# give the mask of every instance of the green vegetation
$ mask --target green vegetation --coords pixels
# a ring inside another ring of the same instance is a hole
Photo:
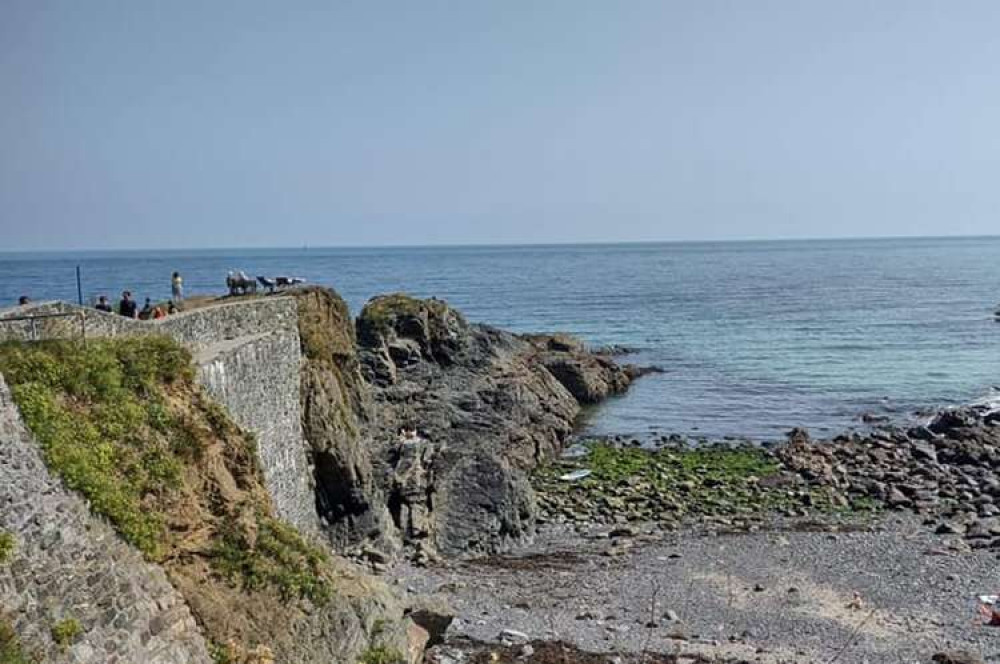
[[[0,344],[0,367],[26,422],[41,445],[47,465],[71,488],[87,497],[92,511],[107,518],[121,536],[154,561],[167,560],[175,543],[192,526],[219,523],[207,546],[212,563],[228,580],[250,590],[274,588],[285,598],[305,597],[319,603],[332,596],[332,583],[327,570],[329,561],[322,551],[307,544],[296,530],[268,516],[252,438],[238,429],[221,407],[202,396],[195,384],[190,354],[172,340],[160,337]],[[210,445],[221,445],[226,465],[243,494],[249,505],[221,502],[213,472],[205,473],[201,463]],[[248,526],[236,516],[250,506],[261,514]],[[192,525],[173,512],[181,505],[191,507]],[[171,533],[167,524],[182,521],[180,533]],[[6,546],[0,538],[0,561]]]
[[[36,664],[37,659],[29,656],[24,650],[10,622],[4,617],[0,615],[0,664]]]
[[[285,599],[307,598],[318,604],[325,604],[332,596],[333,589],[331,580],[324,571],[329,561],[328,557],[322,550],[307,543],[294,528],[269,517],[258,517],[256,538],[253,542],[244,532],[234,527],[224,530],[216,545],[214,552],[214,563],[231,581],[240,583],[249,590],[271,587],[277,589]]]
[[[86,496],[94,512],[107,517],[122,536],[154,560],[161,554],[165,531],[162,515],[150,507],[151,499],[176,489],[184,461],[196,455],[198,447],[191,423],[168,407],[167,387],[178,384],[190,384],[193,377],[189,353],[167,338],[143,337],[117,340],[65,341],[0,345],[0,370],[5,376],[25,420],[41,444],[47,464],[72,488]]]
[[[370,300],[364,307],[359,318],[362,327],[382,335],[389,330],[394,319],[401,316],[419,316],[424,310],[439,316],[447,312],[447,304],[442,301],[433,299],[425,300],[418,299],[402,293],[395,293],[376,297]]]
[[[12,556],[16,547],[16,539],[11,533],[0,530],[0,564],[6,563]]]
[[[82,632],[82,628],[79,622],[73,618],[66,618],[53,625],[51,629],[51,635],[54,641],[65,650],[73,643]]]
[[[806,488],[789,483],[780,473],[780,465],[766,450],[757,447],[716,445],[690,449],[667,448],[655,451],[616,447],[600,442],[590,444],[589,454],[579,465],[592,470],[591,476],[576,482],[565,482],[557,479],[569,469],[566,464],[558,463],[539,469],[534,477],[541,494],[543,507],[572,519],[576,517],[610,520],[620,516],[637,520],[676,521],[691,516],[753,517],[768,512],[799,514],[811,511],[834,512],[869,512],[874,506],[861,500],[845,505],[836,503],[827,491],[817,488]]]
[[[406,660],[402,653],[397,649],[389,647],[385,645],[371,645],[362,653],[359,660],[359,664],[404,664]]]
[[[233,652],[233,648],[229,646],[220,644],[213,642],[209,642],[209,653],[214,664],[237,664],[237,659]]]

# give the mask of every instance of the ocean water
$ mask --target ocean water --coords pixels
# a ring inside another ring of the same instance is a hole
[[[394,290],[446,299],[472,319],[519,331],[569,331],[594,344],[620,344],[638,349],[630,361],[660,365],[666,373],[643,378],[628,394],[599,407],[588,415],[589,431],[643,436],[674,433],[715,438],[778,439],[792,426],[805,426],[819,436],[861,426],[859,417],[867,413],[906,420],[918,411],[988,397],[1000,380],[1000,326],[992,317],[1000,296],[1000,238],[913,239],[494,247],[238,250],[28,254],[0,254],[0,307],[16,302],[17,297],[76,299],[75,266],[80,265],[85,298],[131,289],[138,297],[167,298],[171,271],[182,272],[188,293],[223,292],[226,271],[237,267],[252,275],[293,275],[336,288],[356,313],[369,297]]]

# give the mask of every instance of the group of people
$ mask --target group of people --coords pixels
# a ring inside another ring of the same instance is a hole
[[[175,271],[171,278],[171,290],[172,298],[164,305],[154,305],[149,297],[145,298],[144,306],[140,309],[137,302],[133,297],[131,291],[126,290],[122,292],[122,297],[118,304],[117,313],[125,317],[142,320],[155,320],[179,312],[178,306],[183,302],[183,280],[180,274]],[[115,311],[105,295],[100,295],[95,306],[97,310],[111,313]]]
[[[177,313],[184,298],[183,285],[183,279],[178,271],[174,271],[171,277],[171,291],[172,297],[165,306],[153,305],[151,299],[147,297],[143,307],[139,308],[137,302],[133,299],[131,291],[125,290],[118,305],[117,313],[128,318],[144,320],[159,319],[171,314]],[[94,307],[98,310],[110,313],[116,312],[105,295],[100,295]],[[26,306],[32,302],[27,295],[21,295],[18,300],[18,306]]]

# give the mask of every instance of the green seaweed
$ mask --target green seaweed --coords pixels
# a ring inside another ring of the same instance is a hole
[[[557,478],[567,470],[567,465],[556,462],[535,471],[534,481],[542,496],[543,505],[573,513],[574,507],[583,509],[596,504],[609,516],[644,514],[655,520],[675,521],[690,516],[756,516],[768,512],[796,514],[804,512],[830,512],[847,513],[872,511],[876,506],[861,499],[853,500],[846,505],[837,502],[834,496],[823,488],[791,486],[779,475],[781,466],[773,456],[762,448],[748,445],[735,446],[713,445],[696,448],[665,448],[653,451],[640,448],[621,448],[597,441],[588,444],[588,456],[579,464],[593,471],[590,476],[578,482],[563,482]]]

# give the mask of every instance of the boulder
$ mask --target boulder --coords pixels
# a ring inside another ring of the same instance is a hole
[[[435,646],[444,642],[446,633],[456,614],[444,598],[434,595],[425,595],[414,601],[406,611],[406,615],[415,623],[428,632],[428,646]]]

